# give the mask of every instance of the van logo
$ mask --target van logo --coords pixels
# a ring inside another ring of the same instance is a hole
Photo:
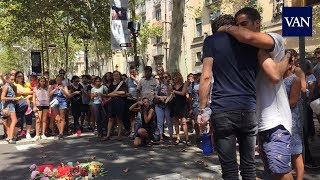
[[[285,36],[312,36],[312,7],[283,7],[282,20],[282,35]]]

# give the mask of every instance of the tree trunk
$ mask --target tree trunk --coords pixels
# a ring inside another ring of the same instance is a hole
[[[177,70],[179,70],[179,64],[181,53],[182,36],[183,32],[184,17],[185,5],[185,0],[173,0],[173,7],[174,11],[172,11],[171,33],[170,35],[169,54],[168,62],[169,64],[169,72],[171,73]]]
[[[68,46],[68,41],[69,35],[70,34],[66,33],[66,37],[64,38],[65,40],[64,44],[65,46],[65,71],[68,72],[68,55],[69,51]]]

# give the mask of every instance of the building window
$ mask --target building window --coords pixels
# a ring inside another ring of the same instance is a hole
[[[195,19],[196,27],[196,34],[195,32],[196,36],[197,37],[201,37],[202,35],[202,22],[201,18],[197,18]]]
[[[160,21],[161,19],[161,8],[159,7],[157,7],[155,11],[155,16],[157,21]]]
[[[156,44],[160,44],[162,41],[162,37],[161,36],[157,36],[156,39]]]
[[[196,63],[200,63],[202,58],[202,53],[201,52],[197,52],[196,55]]]
[[[273,17],[277,17],[281,15],[282,13],[282,9],[284,5],[284,4],[283,0],[274,0],[273,3]]]
[[[146,15],[144,13],[141,17],[141,23],[144,23],[146,20]]]
[[[209,15],[210,20],[214,20],[215,19],[219,16],[220,16],[220,11],[218,11],[214,13],[212,11]]]

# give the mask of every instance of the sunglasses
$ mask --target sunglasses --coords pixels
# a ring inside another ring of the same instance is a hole
[[[23,75],[18,75],[17,78],[19,78],[23,77]]]
[[[170,77],[168,76],[163,76],[163,78],[167,79],[168,78]]]
[[[320,54],[320,51],[317,51],[313,54]]]
[[[64,75],[66,73],[61,72],[58,74]]]

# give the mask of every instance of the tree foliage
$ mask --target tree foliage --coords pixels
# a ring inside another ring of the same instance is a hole
[[[28,36],[30,40],[28,44],[29,50],[34,49],[43,50],[43,57],[46,61],[46,69],[57,68],[64,68],[68,70],[72,70],[74,53],[84,48],[81,39],[85,32],[91,35],[90,48],[91,55],[95,56],[94,60],[98,62],[102,54],[106,57],[111,55],[109,29],[109,1],[103,0],[2,0],[0,3],[0,32],[0,42],[3,49],[12,49],[12,45],[17,44],[27,47],[24,37]],[[57,48],[49,52],[49,44],[55,44]],[[49,56],[53,56],[52,57],[49,64]]]

